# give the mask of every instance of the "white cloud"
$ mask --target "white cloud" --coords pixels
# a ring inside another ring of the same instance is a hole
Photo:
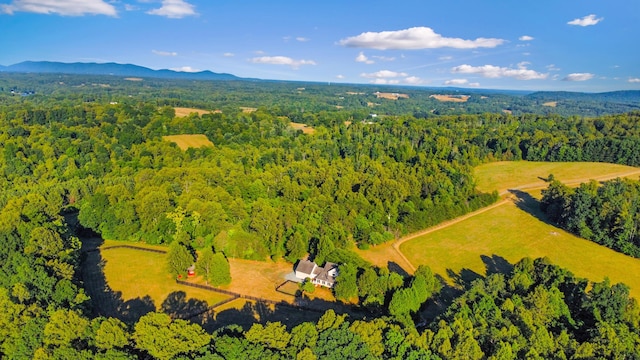
[[[520,39],[518,40],[523,41],[530,41],[534,40],[534,37],[526,35],[524,35],[518,38]]]
[[[251,62],[261,64],[284,65],[290,66],[294,69],[296,69],[303,65],[316,65],[315,61],[311,60],[295,60],[291,58],[283,56],[264,56],[262,57],[258,57],[250,59]]]
[[[360,52],[358,56],[355,59],[356,62],[362,62],[368,64],[372,64],[375,62],[372,60],[368,59],[366,55],[365,56],[363,52]]]
[[[510,77],[519,80],[547,79],[548,74],[539,73],[533,70],[527,69],[526,67],[529,63],[523,62],[516,68],[499,67],[492,65],[486,65],[477,67],[465,64],[463,65],[457,66],[451,69],[451,73],[470,74],[478,74],[487,78],[493,78]]]
[[[438,58],[439,60],[444,61],[448,61],[453,59],[453,56],[442,56]]]
[[[117,12],[114,6],[105,2],[104,0],[15,0],[10,4],[4,4],[0,5],[0,13],[12,14],[15,12],[29,12],[43,14],[56,14],[68,16],[80,16],[88,14],[97,15],[102,15],[117,16]]]
[[[396,58],[394,57],[376,56],[372,56],[372,57],[381,61],[389,62],[390,61],[395,61]]]
[[[335,78],[339,79],[343,79],[346,77],[344,75],[340,74],[335,76],[337,77]]]
[[[155,50],[152,50],[152,53],[156,54],[154,55],[165,56],[176,56],[178,55],[177,52],[171,52]]]
[[[468,83],[468,80],[466,79],[451,79],[453,80],[448,80],[444,82],[444,85],[464,85]]]
[[[296,37],[295,39],[300,42],[306,42],[310,40],[310,39],[303,37]]]
[[[340,40],[338,44],[349,47],[368,48],[381,50],[394,49],[427,49],[448,47],[462,49],[471,49],[483,47],[492,48],[502,44],[506,40],[494,38],[478,38],[474,40],[468,40],[457,38],[448,38],[436,33],[430,27],[415,27],[403,30],[376,32],[366,32],[359,35]]]
[[[629,78],[628,81],[630,83],[640,83],[640,78]]]
[[[423,83],[423,80],[418,77],[414,76],[410,76],[404,79],[404,83],[412,85],[418,85]]]
[[[364,73],[360,74],[361,77],[368,78],[388,78],[407,77],[408,75],[409,74],[402,72],[396,72],[388,70],[382,70],[377,72],[371,73]]]
[[[551,64],[546,67],[548,71],[560,71],[561,69],[555,66],[555,64]]]
[[[596,14],[591,14],[582,18],[578,18],[568,22],[567,24],[572,25],[582,26],[584,27],[598,24],[599,22],[603,20],[603,18],[596,18]]]
[[[235,55],[236,54],[229,52],[227,52],[222,55],[225,57],[234,57]]]
[[[404,72],[398,72],[387,70],[382,70],[377,72],[371,73],[361,73],[360,75],[361,77],[371,79],[369,83],[382,85],[387,84],[391,85],[398,84],[418,85],[424,83],[424,81],[418,77],[414,76],[410,76]]]
[[[472,82],[474,83],[469,83],[468,86],[473,87],[479,87],[480,85],[480,83],[478,82]]]
[[[169,18],[178,19],[183,18],[187,16],[193,16],[198,14],[194,11],[194,6],[190,4],[183,0],[162,0],[162,5],[160,8],[151,10],[147,12],[148,14],[168,17]]]
[[[139,9],[138,7],[130,4],[125,4],[124,6],[126,11],[135,11]]]
[[[566,76],[566,77],[561,80],[565,81],[584,81],[592,79],[594,76],[594,74],[588,73],[573,73]]]
[[[193,68],[189,66],[182,66],[184,67],[176,68],[171,68],[170,70],[181,72],[199,72],[203,70]]]

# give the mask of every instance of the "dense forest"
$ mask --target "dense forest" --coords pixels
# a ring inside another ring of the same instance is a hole
[[[576,189],[569,188],[552,177],[548,188],[543,191],[543,197],[541,201],[541,209],[546,213],[550,220],[571,232],[585,238],[636,258],[640,257],[639,213],[638,209],[640,196],[640,182],[626,179],[618,179],[604,182],[601,186],[595,181],[582,184]]]
[[[418,311],[437,298],[442,285],[427,267],[420,267],[411,277],[368,265],[352,251],[355,246],[365,249],[496,202],[498,194],[477,192],[472,171],[474,165],[497,160],[603,161],[640,166],[640,111],[593,117],[477,112],[460,109],[440,115],[412,94],[411,101],[376,99],[372,93],[357,95],[359,88],[279,83],[131,81],[106,77],[14,75],[0,76],[0,242],[0,356],[8,358],[257,358],[416,358],[635,358],[640,347],[639,310],[624,284],[589,284],[543,259],[524,259],[505,274],[493,274],[468,285],[434,321],[419,324]],[[91,299],[86,295],[78,271],[81,260],[79,236],[91,232],[109,239],[165,244],[170,251],[197,250],[211,258],[286,259],[292,263],[308,254],[317,262],[332,261],[340,264],[340,275],[334,292],[337,300],[352,301],[373,314],[367,321],[328,311],[315,323],[305,322],[288,327],[280,323],[256,324],[248,329],[230,324],[209,334],[199,325],[151,311],[132,324],[93,315]],[[597,200],[599,188],[583,189],[593,203],[616,202],[638,186],[620,181],[601,187],[613,198]],[[204,133],[214,146],[183,150],[162,136]],[[615,235],[628,240],[631,227],[620,230],[615,218],[590,232],[623,246]],[[188,106],[220,111],[176,117],[175,106]],[[314,128],[312,135],[290,127],[292,120]],[[560,188],[564,200],[575,197],[568,189]],[[636,214],[636,204],[624,204],[624,210]],[[240,107],[254,106],[256,111],[244,112]],[[581,220],[570,220],[583,230]],[[382,104],[371,109],[369,101]]]

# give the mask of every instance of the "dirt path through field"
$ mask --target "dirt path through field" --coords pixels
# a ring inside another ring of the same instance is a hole
[[[547,187],[546,183],[536,182],[515,187],[511,189],[503,189],[499,190],[500,196],[506,196],[505,198],[491,205],[475,211],[420,231],[415,233],[410,234],[395,241],[392,246],[395,251],[404,261],[410,268],[413,273],[417,269],[402,252],[399,247],[404,243],[408,241],[448,227],[508,203],[514,200],[513,196],[510,196],[510,191],[516,190],[523,191],[528,191],[542,189]],[[602,181],[633,176],[640,175],[640,169],[631,172],[610,174],[596,177],[566,180],[562,182],[569,186],[576,186],[580,184],[591,180]]]

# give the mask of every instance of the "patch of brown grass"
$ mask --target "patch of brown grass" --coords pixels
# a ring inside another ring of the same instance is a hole
[[[131,81],[143,81],[143,79],[141,78],[131,77],[127,77],[129,78],[124,78],[124,80]]]
[[[295,130],[303,130],[301,131],[305,134],[311,134],[315,133],[316,130],[314,128],[310,127],[305,124],[302,123],[290,122],[290,126]]]
[[[178,107],[174,107],[176,117],[184,117],[189,115],[193,113],[200,115],[212,113],[219,113],[222,111],[218,110],[213,111],[194,108]]]
[[[556,107],[557,105],[557,101],[553,101],[549,102],[546,102],[541,105],[551,107]]]
[[[183,134],[181,135],[171,135],[162,137],[162,140],[176,143],[179,148],[183,150],[187,150],[189,148],[212,147],[215,145],[203,134]]]
[[[240,109],[241,109],[243,113],[251,113],[257,111],[257,108],[247,107],[240,107]]]
[[[395,93],[384,93],[376,92],[375,95],[379,98],[387,99],[392,100],[397,100],[400,98],[409,98],[409,95],[407,94]]]
[[[439,101],[444,102],[465,102],[471,97],[468,95],[444,95],[434,94],[429,96],[430,98],[434,98]]]

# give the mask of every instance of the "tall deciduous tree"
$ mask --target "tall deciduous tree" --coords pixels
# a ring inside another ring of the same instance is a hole
[[[211,264],[211,271],[209,275],[209,282],[215,286],[226,285],[230,283],[231,281],[230,265],[227,259],[223,253],[218,252],[214,254]]]
[[[171,274],[175,276],[181,275],[185,275],[189,267],[194,264],[194,259],[191,253],[186,246],[176,241],[171,243],[167,255],[168,267]]]

